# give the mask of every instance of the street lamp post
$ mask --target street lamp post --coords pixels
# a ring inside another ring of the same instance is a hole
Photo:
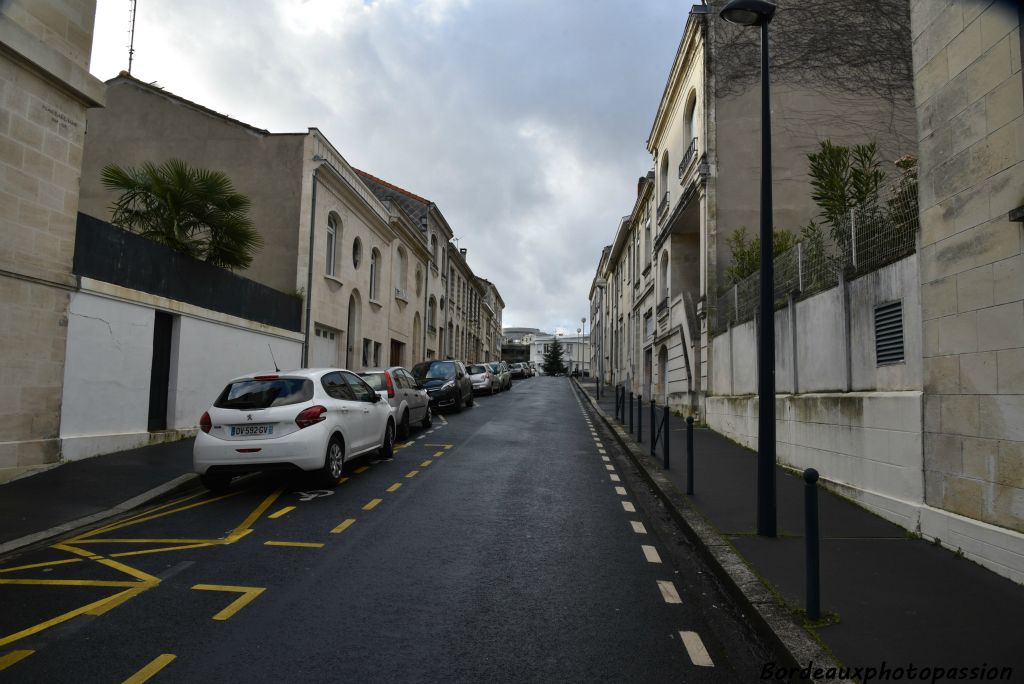
[[[581,377],[583,372],[586,368],[586,350],[584,342],[586,335],[586,325],[587,317],[581,318],[582,329],[581,344],[581,364],[583,367],[581,370]]]
[[[771,144],[769,81],[768,27],[777,6],[765,0],[729,0],[719,15],[726,21],[746,26],[759,26],[761,31],[761,126],[762,152],[760,223],[760,296],[758,336],[758,387],[759,409],[758,440],[757,531],[759,536],[776,537],[775,424],[775,383],[774,316]]]

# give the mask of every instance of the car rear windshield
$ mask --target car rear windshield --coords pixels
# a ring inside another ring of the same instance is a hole
[[[365,373],[367,374],[360,373],[360,377],[376,391],[386,391],[386,387],[383,373]]]
[[[214,407],[240,410],[257,409],[301,403],[313,399],[313,382],[306,378],[279,378],[271,380],[242,380],[228,384],[214,403]]]
[[[416,378],[421,380],[438,379],[451,379],[455,377],[455,367],[453,363],[449,362],[431,362],[417,364],[412,370],[413,374]]]
[[[469,374],[473,375],[482,374],[488,372],[488,368],[483,365],[471,365],[468,370]]]

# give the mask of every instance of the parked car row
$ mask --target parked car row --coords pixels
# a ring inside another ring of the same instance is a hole
[[[513,368],[501,361],[467,365],[455,360],[434,360],[417,363],[411,371],[399,366],[354,372],[343,369],[306,369],[268,372],[239,377],[229,381],[211,407],[202,415],[193,450],[193,466],[205,486],[214,491],[225,491],[235,476],[257,471],[282,470],[315,472],[325,487],[334,485],[343,474],[346,462],[372,451],[391,459],[396,438],[408,439],[411,423],[429,428],[436,411],[450,410],[456,412],[473,405],[475,393],[493,394],[510,389],[515,366],[520,377],[528,377],[529,364],[513,364]]]

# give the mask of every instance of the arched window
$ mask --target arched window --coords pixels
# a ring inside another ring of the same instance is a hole
[[[336,248],[338,229],[338,219],[333,213],[328,217],[327,234],[325,249],[325,274],[334,277],[336,269]]]
[[[661,300],[667,302],[669,295],[669,261],[668,252],[666,251],[662,253],[660,270],[661,274]]]
[[[396,270],[397,272],[396,287],[402,291],[402,295],[407,297],[408,283],[408,266],[407,255],[404,247],[399,246],[397,250]]]
[[[418,298],[422,294],[423,276],[423,270],[420,264],[417,263],[415,274],[415,293]]]
[[[357,269],[359,268],[361,261],[361,255],[362,249],[361,240],[357,236],[353,243],[352,257],[353,261],[353,267]]]
[[[431,295],[428,302],[427,321],[428,329],[432,330],[436,328],[437,322],[437,301],[435,297]]]
[[[439,264],[438,263],[438,240],[436,234],[432,234],[430,242],[431,246],[432,259],[435,265]]]
[[[669,165],[669,160],[668,151],[663,152],[659,177],[660,183],[659,189],[660,189],[658,201],[659,201],[659,221],[662,208],[661,203],[664,202],[669,190],[669,179],[668,175]]]
[[[375,247],[371,252],[370,269],[370,275],[369,298],[375,301],[379,300],[379,279],[380,253]]]

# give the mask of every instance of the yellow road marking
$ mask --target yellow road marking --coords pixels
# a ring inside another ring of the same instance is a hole
[[[156,658],[140,670],[123,682],[123,684],[141,684],[147,681],[160,671],[177,657],[172,654],[162,654]]]
[[[3,646],[23,638],[37,633],[56,625],[67,621],[79,615],[88,614],[97,609],[103,606],[119,595],[104,598],[71,611],[13,634],[0,638],[0,646]]]
[[[258,507],[252,511],[242,523],[237,527],[233,531],[229,538],[239,535],[235,540],[244,536],[243,531],[248,530],[251,526],[277,499],[284,492],[283,488],[274,492],[264,499]]]
[[[344,531],[349,527],[357,521],[351,518],[345,520],[337,526],[331,530],[331,534],[336,534],[340,533]]]
[[[151,543],[189,544],[208,543],[214,543],[223,540],[211,539],[193,539],[159,538],[150,539],[142,538],[120,538],[110,539],[101,538],[84,540],[80,544],[116,543],[118,544]]]
[[[121,519],[89,531],[82,534],[74,539],[80,539],[85,538],[108,531],[117,526],[122,526],[138,519],[169,507],[174,506],[194,498],[203,494],[205,492],[196,492],[196,493],[150,508],[127,518]]]
[[[229,497],[238,495],[242,491],[236,491],[209,499],[152,515],[147,515],[140,517],[117,523],[117,524],[94,530],[67,540],[68,543],[76,543],[90,538],[103,532],[107,532],[119,529],[187,510],[212,503]]]
[[[4,670],[34,653],[34,650],[15,650],[3,656],[0,656],[0,671]]]
[[[85,586],[108,587],[133,587],[138,586],[138,582],[106,580],[54,579],[0,579],[0,585],[31,585],[54,586]]]
[[[361,466],[353,471],[354,473],[359,474],[363,473],[364,472],[369,469],[369,466]]]
[[[350,479],[347,477],[340,477],[337,482],[339,485],[344,483],[348,481]]]
[[[212,619],[221,621],[229,619],[242,608],[264,592],[266,588],[223,585],[196,584],[191,588],[195,590],[212,591],[219,591],[237,593],[243,594],[231,603],[221,611],[214,615]]]
[[[432,464],[433,461],[431,460],[427,460],[422,463],[421,462],[421,467],[427,467]]]
[[[276,519],[282,517],[296,508],[295,506],[287,506],[268,516],[268,518],[272,519]]]
[[[450,449],[455,445],[451,444],[436,444],[424,443],[424,446],[431,447],[441,447],[445,449],[446,450]]]
[[[383,499],[375,498],[363,506],[363,510],[369,511],[376,507],[376,506],[382,502]]]
[[[412,471],[411,471],[404,476],[407,478],[411,478],[416,476],[417,475],[419,471],[415,470],[414,470]]]
[[[197,543],[157,548],[126,552],[122,552],[110,554],[110,558],[117,558],[130,556],[143,555],[173,551],[206,547],[218,545],[226,542],[218,541],[211,541],[209,542]]]
[[[444,455],[444,451],[439,451],[434,454],[433,458],[439,458],[443,456]]]
[[[387,492],[392,493],[398,490],[402,485],[402,483],[398,482],[399,483],[395,483],[386,489]]]
[[[81,562],[83,558],[74,558],[68,559],[18,566],[9,568],[0,569],[0,574],[5,573],[50,566]]]
[[[146,590],[149,586],[135,588],[131,588],[110,597],[104,602],[96,606],[85,614],[94,616],[100,616],[122,604]]]
[[[266,541],[263,545],[272,546],[292,547],[315,548],[321,548],[325,545],[322,543],[296,542],[272,541]]]

